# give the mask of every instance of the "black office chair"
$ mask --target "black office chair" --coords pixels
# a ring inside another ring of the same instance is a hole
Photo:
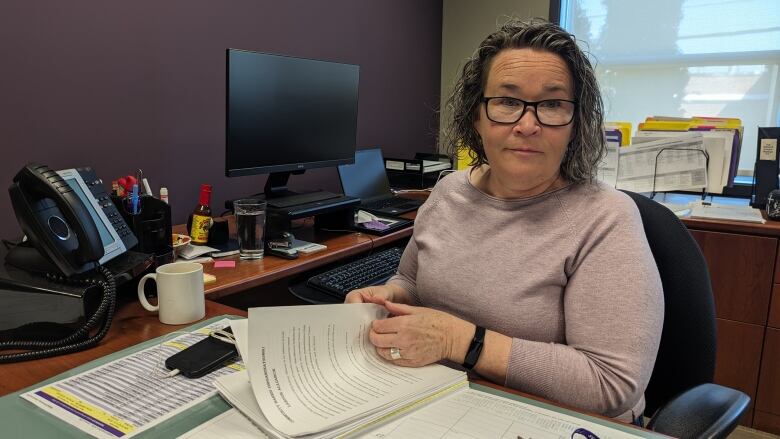
[[[750,398],[742,392],[712,383],[715,369],[716,337],[714,300],[707,265],[698,246],[681,221],[669,209],[646,197],[632,192],[623,191],[634,200],[640,213],[647,238],[658,268],[663,286],[665,305],[664,321],[659,350],[651,378],[645,393],[646,401],[645,415],[653,417],[646,427],[669,436],[681,438],[723,438],[734,430],[749,404]]]

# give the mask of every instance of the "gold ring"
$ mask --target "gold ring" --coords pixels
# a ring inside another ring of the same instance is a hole
[[[389,353],[390,351],[390,356],[392,360],[398,360],[402,358],[399,347],[391,347]]]

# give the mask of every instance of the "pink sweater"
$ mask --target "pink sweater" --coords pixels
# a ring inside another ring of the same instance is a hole
[[[576,184],[529,199],[501,200],[481,192],[468,181],[467,172],[461,171],[442,178],[418,213],[412,237],[400,262],[399,273],[389,281],[406,289],[420,305],[438,309],[513,338],[505,386],[629,422],[644,409],[644,393],[654,365],[663,323],[663,294],[659,275],[645,236],[637,207],[627,195],[601,184]]]

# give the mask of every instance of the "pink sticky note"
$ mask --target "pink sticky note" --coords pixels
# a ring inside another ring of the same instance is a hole
[[[235,268],[236,262],[234,261],[215,261],[213,266],[215,267],[213,268]]]

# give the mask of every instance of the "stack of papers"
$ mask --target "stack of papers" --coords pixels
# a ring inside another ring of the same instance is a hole
[[[691,133],[684,136],[673,137],[633,144],[629,147],[619,147],[619,156],[617,160],[617,171],[616,188],[639,193],[644,192],[662,192],[680,190],[701,190],[708,187],[707,178],[707,159],[705,153],[704,141],[702,133]]]
[[[580,431],[573,437],[587,437],[584,430],[601,439],[618,439],[642,437],[666,437],[647,430],[636,429],[626,426],[621,430],[582,417],[553,410],[471,388],[462,388],[444,396],[435,402],[375,428],[360,431],[357,436],[366,439],[393,439],[454,437],[490,439],[523,438],[571,438],[574,431]],[[180,437],[182,439],[267,438],[267,436],[234,409],[226,412],[199,426]]]
[[[703,134],[705,148],[709,156],[709,163],[707,168],[708,178],[707,192],[721,194],[724,186],[732,187],[737,170],[744,128],[740,119],[734,118],[696,116],[690,118],[684,117],[652,116],[646,118],[644,122],[639,124],[633,143],[671,136],[672,137],[684,136],[688,132],[697,132]]]
[[[204,245],[199,245],[187,244],[178,251],[177,256],[187,260],[191,260],[205,255],[210,257],[217,258],[239,254],[239,249],[238,240],[232,239],[226,243],[218,246],[221,248]]]
[[[416,368],[403,367],[390,363],[379,356],[368,339],[371,321],[388,316],[384,307],[373,304],[331,305],[253,308],[249,310],[248,329],[237,322],[231,322],[239,351],[248,370],[215,380],[215,385],[221,395],[269,437],[278,438],[296,437],[329,438],[348,434],[379,421],[467,386],[466,373],[435,364]]]
[[[760,210],[747,206],[739,206],[712,204],[700,202],[691,203],[691,218],[710,219],[737,221],[757,223],[765,223]]]
[[[22,398],[93,437],[104,438],[128,438],[148,430],[204,401],[216,393],[213,382],[218,377],[237,373],[244,368],[240,362],[216,370],[200,378],[192,379],[179,375],[168,378],[169,371],[164,366],[164,359],[201,340],[215,330],[224,328],[229,324],[226,318],[191,333],[184,334],[165,342],[120,358],[103,365],[21,394]],[[61,436],[73,436],[64,429]]]

